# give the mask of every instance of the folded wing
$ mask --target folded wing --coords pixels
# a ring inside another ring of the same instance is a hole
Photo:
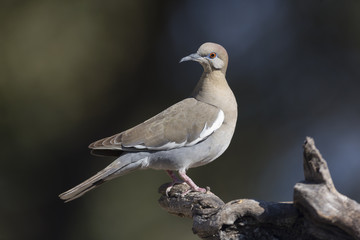
[[[145,151],[168,150],[181,147],[194,145],[204,140],[220,127],[224,120],[224,115],[223,111],[216,107],[199,101],[193,98],[188,98],[170,107],[157,115],[142,123],[130,129],[112,136],[97,141],[89,145],[89,148],[96,150],[111,150],[134,151]]]

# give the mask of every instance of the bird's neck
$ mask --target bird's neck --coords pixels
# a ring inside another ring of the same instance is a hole
[[[227,82],[224,74],[220,71],[212,71],[210,72],[204,71],[192,94],[193,97],[200,101],[208,103],[214,105],[216,105],[223,100],[221,100],[231,92],[232,96],[232,92]]]
[[[192,96],[198,100],[218,107],[224,111],[225,115],[233,115],[237,116],[237,105],[235,97],[226,80],[224,73],[220,71],[212,71],[210,72],[204,72],[201,77],[199,81],[192,94]]]

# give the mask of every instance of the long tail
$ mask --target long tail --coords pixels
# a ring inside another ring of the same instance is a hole
[[[143,167],[143,162],[144,158],[137,161],[131,161],[134,160],[130,157],[128,159],[126,155],[123,155],[117,159],[112,163],[104,169],[99,172],[95,175],[76,186],[69,190],[59,195],[60,199],[65,200],[63,201],[68,202],[80,197],[89,191],[99,186],[105,182],[119,176],[121,176],[138,169]]]

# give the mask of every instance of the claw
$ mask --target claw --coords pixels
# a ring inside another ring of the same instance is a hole
[[[175,184],[180,184],[185,182],[187,185],[191,187],[192,188],[181,194],[182,198],[183,197],[189,193],[192,192],[198,192],[205,193],[210,192],[210,188],[207,187],[207,189],[203,188],[200,187],[195,184],[190,177],[187,176],[185,170],[179,170],[179,174],[183,181],[178,178],[177,177],[174,173],[174,172],[170,170],[166,170],[167,173],[172,179],[173,180],[166,189],[166,196],[169,197],[169,195],[168,195],[172,188]]]
[[[170,191],[175,184],[180,184],[184,182],[178,178],[174,173],[174,172],[170,170],[166,170],[167,174],[171,177],[173,181],[169,185],[166,189],[166,196],[169,197],[169,195],[168,195]]]
[[[179,174],[182,179],[192,188],[181,195],[184,196],[190,192],[193,191],[205,193],[207,192],[207,189],[202,188],[198,186],[193,182],[191,178],[186,175],[186,171],[184,170],[179,170]]]
[[[168,195],[174,185],[179,184],[185,183],[184,182],[180,180],[178,181],[174,181],[171,183],[169,185],[166,189],[166,196],[169,197],[169,195]]]
[[[190,189],[180,195],[183,197],[189,193],[192,192],[196,192],[207,193],[208,191],[209,190],[202,188],[198,187],[195,189]]]

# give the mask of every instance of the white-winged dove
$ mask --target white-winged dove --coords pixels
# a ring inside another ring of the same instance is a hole
[[[189,61],[199,62],[203,67],[204,71],[191,96],[177,103],[146,121],[132,128],[112,136],[96,141],[88,146],[94,152],[109,153],[120,152],[120,156],[108,166],[89,179],[69,190],[59,195],[62,200],[69,201],[76,199],[92,189],[107,181],[135,170],[148,168],[166,170],[175,183],[177,179],[172,171],[177,171],[182,179],[195,191],[206,192],[206,190],[197,186],[186,174],[187,169],[204,165],[218,158],[228,148],[234,132],[237,119],[237,103],[235,97],[226,80],[225,76],[228,63],[228,54],[222,46],[214,43],[203,43],[197,52],[181,59],[180,62]]]

